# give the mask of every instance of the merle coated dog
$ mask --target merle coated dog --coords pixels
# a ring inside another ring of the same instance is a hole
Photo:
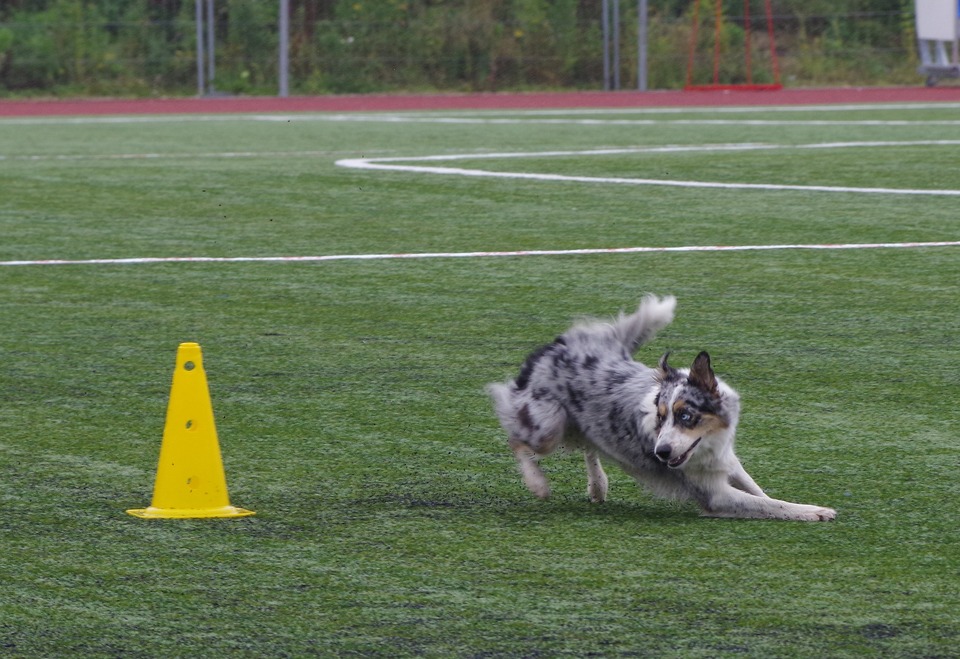
[[[561,446],[584,450],[590,500],[602,503],[607,497],[608,481],[599,457],[612,461],[659,496],[696,500],[705,516],[819,521],[832,520],[837,513],[829,508],[788,502],[768,497],[747,473],[734,453],[734,440],[740,409],[738,393],[714,374],[708,353],[701,352],[688,370],[671,367],[665,354],[654,369],[632,359],[632,353],[673,320],[676,298],[647,295],[633,314],[622,314],[612,323],[590,322],[578,323],[552,342],[529,355],[515,380],[487,387],[528,489],[539,498],[547,498],[551,490],[538,461]]]

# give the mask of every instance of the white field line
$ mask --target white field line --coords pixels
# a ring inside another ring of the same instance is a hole
[[[790,149],[822,149],[920,146],[960,146],[960,140],[914,140],[910,141],[881,141],[831,142],[791,145],[767,143],[744,143],[693,145],[670,145],[639,147],[617,147],[576,150],[534,152],[481,152],[420,156],[341,159],[335,164],[345,167],[367,169],[389,169],[376,166],[380,163],[418,162],[493,159],[534,158],[643,154],[659,154]],[[295,151],[235,151],[190,153],[186,152],[165,152],[82,154],[40,154],[0,155],[0,161],[21,162],[127,160],[228,159],[261,158],[319,158],[344,155],[346,151],[299,150]]]
[[[264,122],[308,122],[411,123],[465,125],[529,125],[635,126],[680,125],[778,127],[793,126],[836,127],[864,126],[869,127],[928,127],[960,127],[960,120],[760,120],[738,119],[612,119],[513,117],[427,116],[402,114],[334,114],[322,115],[306,114],[301,115],[172,115],[29,118],[0,118],[0,126],[53,125],[112,125],[243,121]]]
[[[486,116],[522,114],[526,116],[561,116],[573,114],[582,115],[624,115],[715,114],[810,113],[875,112],[909,110],[951,110],[960,109],[960,102],[891,102],[889,103],[852,103],[848,104],[792,105],[765,106],[761,105],[741,106],[682,106],[660,107],[615,107],[607,108],[599,107],[526,109],[478,110],[461,110],[456,113],[462,116],[472,115]]]
[[[565,151],[485,153],[435,155],[418,157],[363,158],[343,159],[336,161],[336,165],[346,168],[440,175],[561,182],[589,183],[745,190],[825,192],[930,196],[960,196],[959,189],[920,189],[848,186],[798,185],[763,183],[729,183],[705,181],[568,175],[524,172],[506,172],[478,169],[402,164],[398,163],[430,162],[485,159],[541,158],[581,156],[616,155],[639,153],[666,153],[732,151],[863,148],[918,146],[959,146],[960,140],[918,140],[905,141],[827,142],[795,145],[759,144],[754,143],[602,149]]]
[[[776,251],[787,250],[857,250],[880,249],[907,249],[960,247],[960,241],[818,244],[726,245],[701,245],[662,247],[643,246],[616,248],[595,248],[552,250],[443,252],[362,254],[341,254],[306,256],[226,257],[154,257],[69,260],[63,259],[0,261],[0,266],[98,265],[140,265],[170,263],[306,263],[311,262],[439,259],[556,256],[667,253]]]
[[[912,146],[923,145],[959,145],[960,141],[942,140],[919,141],[849,142],[820,143],[801,145],[752,144],[727,144],[696,146],[665,146],[638,148],[614,148],[573,151],[462,154],[396,158],[352,159],[337,161],[339,166],[449,174],[462,172],[471,175],[570,181],[642,183],[652,185],[680,185],[686,187],[741,187],[762,189],[815,190],[910,194],[960,194],[958,190],[900,190],[869,188],[842,188],[819,186],[778,186],[766,184],[728,184],[638,179],[612,179],[519,173],[490,172],[437,167],[415,167],[390,164],[400,161],[448,161],[462,159],[494,159],[588,155],[610,155],[636,153],[668,153],[702,151],[826,148]],[[308,256],[238,257],[147,257],[73,260],[61,259],[0,261],[1,266],[57,265],[114,265],[168,263],[308,262],[408,259],[505,257],[652,253],[794,250],[834,250],[960,247],[960,241],[925,242],[761,245],[595,248],[560,250],[488,251],[419,253],[343,254]],[[204,157],[258,157],[297,156],[316,157],[330,152],[305,151],[301,152],[231,152],[203,154]],[[184,154],[108,154],[99,156],[28,156],[33,159],[79,159],[92,157],[125,159],[175,157],[184,157]]]
[[[621,119],[494,117],[446,116],[430,117],[407,115],[365,115],[341,114],[325,116],[311,116],[310,120],[380,123],[414,123],[464,125],[526,125],[531,124],[546,125],[611,126],[647,126],[668,125],[693,126],[799,127],[895,127],[914,126],[955,127],[960,126],[960,120],[852,120],[774,119],[770,120],[750,119]],[[303,117],[286,116],[282,117],[260,117],[264,121],[287,121],[307,119]]]
[[[21,117],[0,118],[0,126],[48,125],[140,124],[248,121],[259,122],[344,122],[470,124],[533,124],[622,125],[657,125],[668,124],[691,125],[808,126],[958,126],[960,120],[875,120],[867,119],[841,120],[642,119],[592,119],[589,115],[629,116],[685,115],[712,114],[795,113],[799,115],[821,113],[869,112],[960,109],[960,102],[916,103],[842,104],[835,105],[626,108],[603,108],[405,111],[399,112],[324,112],[157,115],[77,116]]]
[[[72,161],[121,160],[151,160],[222,159],[245,158],[283,158],[290,157],[313,158],[328,157],[340,155],[346,152],[310,150],[301,151],[239,151],[191,153],[187,152],[99,154],[41,154],[0,156],[0,162],[5,161],[32,162],[59,161],[68,162]]]

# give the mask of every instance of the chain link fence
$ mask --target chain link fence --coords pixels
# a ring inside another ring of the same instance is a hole
[[[402,91],[483,91],[543,89],[603,89],[601,0],[289,0],[289,87],[292,94],[360,93]],[[190,94],[198,90],[196,8],[194,0],[9,0],[0,6],[0,95],[64,94],[144,96]],[[783,81],[786,86],[918,84],[912,0],[773,0],[774,36]],[[279,17],[277,0],[215,0],[212,5],[216,71],[212,89],[229,94],[276,94],[278,89]],[[649,89],[676,89],[684,86],[693,22],[692,1],[650,0],[646,73]],[[744,0],[724,0],[721,35],[723,79],[733,83],[743,76],[743,53],[749,38],[755,74],[762,79],[769,50],[765,28],[747,29]],[[638,4],[624,0],[619,3],[619,68],[625,89],[637,81]],[[712,44],[698,42],[695,72],[712,56]],[[713,21],[713,0],[705,0],[700,21]],[[712,38],[714,25],[704,23],[700,39]]]

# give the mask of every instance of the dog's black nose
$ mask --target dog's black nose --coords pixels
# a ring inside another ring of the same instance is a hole
[[[672,453],[672,447],[668,445],[660,445],[655,450],[655,454],[657,458],[663,462],[667,462],[670,460]]]

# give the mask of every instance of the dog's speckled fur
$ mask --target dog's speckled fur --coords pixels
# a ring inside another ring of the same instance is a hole
[[[820,521],[833,519],[837,513],[829,508],[787,502],[768,497],[742,467],[733,449],[740,407],[738,394],[713,373],[708,353],[701,352],[688,370],[669,366],[666,354],[654,369],[632,359],[632,353],[673,320],[675,298],[646,296],[635,313],[621,316],[612,323],[593,322],[578,324],[528,357],[515,380],[488,386],[499,418],[508,436],[526,485],[538,497],[547,498],[551,491],[538,461],[562,445],[583,449],[588,477],[588,495],[593,502],[604,502],[609,485],[599,457],[614,461],[638,481],[660,496],[695,500],[707,516]]]

